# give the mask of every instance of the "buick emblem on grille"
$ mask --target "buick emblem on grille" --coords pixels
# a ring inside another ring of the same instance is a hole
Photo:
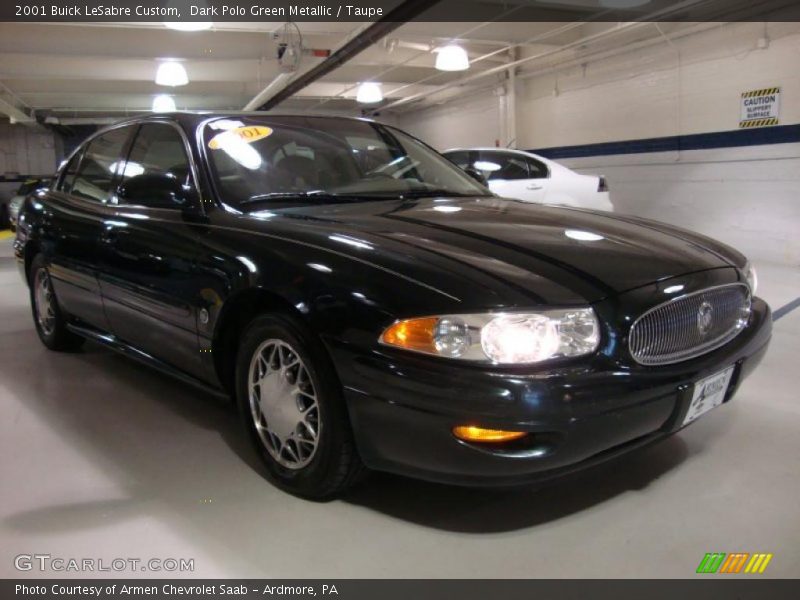
[[[701,335],[706,335],[711,328],[713,319],[713,306],[705,300],[700,306],[697,313],[697,326],[698,330]]]

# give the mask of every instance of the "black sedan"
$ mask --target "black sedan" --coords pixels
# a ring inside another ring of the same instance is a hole
[[[44,345],[54,350],[73,350],[88,337],[201,388],[236,398],[246,428],[277,486],[304,497],[323,498],[344,490],[370,468],[463,485],[506,485],[549,478],[599,462],[675,432],[730,398],[765,353],[771,332],[770,308],[755,296],[755,273],[740,253],[709,238],[641,219],[582,210],[539,206],[498,198],[428,146],[397,129],[366,120],[250,113],[216,115],[174,114],[126,120],[93,136],[68,158],[50,189],[27,198],[20,214],[15,251],[30,292],[36,329]]]

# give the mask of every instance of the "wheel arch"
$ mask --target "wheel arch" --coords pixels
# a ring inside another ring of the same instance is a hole
[[[31,282],[31,266],[34,259],[40,252],[40,248],[38,242],[35,240],[28,240],[25,244],[23,251],[25,280],[30,288]]]
[[[235,370],[238,341],[244,328],[256,317],[264,313],[275,312],[287,314],[308,325],[308,319],[288,300],[275,292],[262,288],[250,288],[238,292],[224,303],[215,324],[212,340],[212,354],[218,379],[228,393],[235,394]]]

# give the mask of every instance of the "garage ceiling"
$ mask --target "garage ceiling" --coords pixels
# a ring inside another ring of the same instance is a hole
[[[23,121],[26,115],[64,124],[99,122],[150,110],[154,95],[171,94],[180,110],[239,110],[282,73],[276,54],[280,41],[302,37],[303,47],[333,51],[368,27],[368,23],[326,23],[299,23],[290,27],[276,23],[215,23],[211,31],[179,32],[167,28],[161,23],[46,24],[22,23],[0,23],[0,111]],[[498,86],[507,75],[502,65],[514,60],[529,59],[519,67],[520,74],[569,65],[632,43],[662,40],[693,25],[689,23],[543,23],[446,23],[408,22],[342,66],[279,105],[281,110],[358,113],[365,108],[354,101],[358,82],[374,81],[381,82],[385,100],[380,106],[398,111],[410,110],[429,103],[442,103],[450,97]],[[467,72],[447,73],[435,70],[433,49],[455,39],[467,50],[473,63]],[[181,60],[190,78],[190,84],[172,89],[154,84],[157,66],[166,58]],[[295,74],[280,77],[273,87],[279,88],[325,59],[304,54]],[[570,0],[572,10],[589,0]]]

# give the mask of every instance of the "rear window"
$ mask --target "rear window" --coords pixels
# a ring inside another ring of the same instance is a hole
[[[108,200],[120,161],[121,155],[131,131],[131,125],[114,129],[93,139],[89,144],[84,152],[77,173],[71,181],[69,193],[91,200],[103,202]]]

